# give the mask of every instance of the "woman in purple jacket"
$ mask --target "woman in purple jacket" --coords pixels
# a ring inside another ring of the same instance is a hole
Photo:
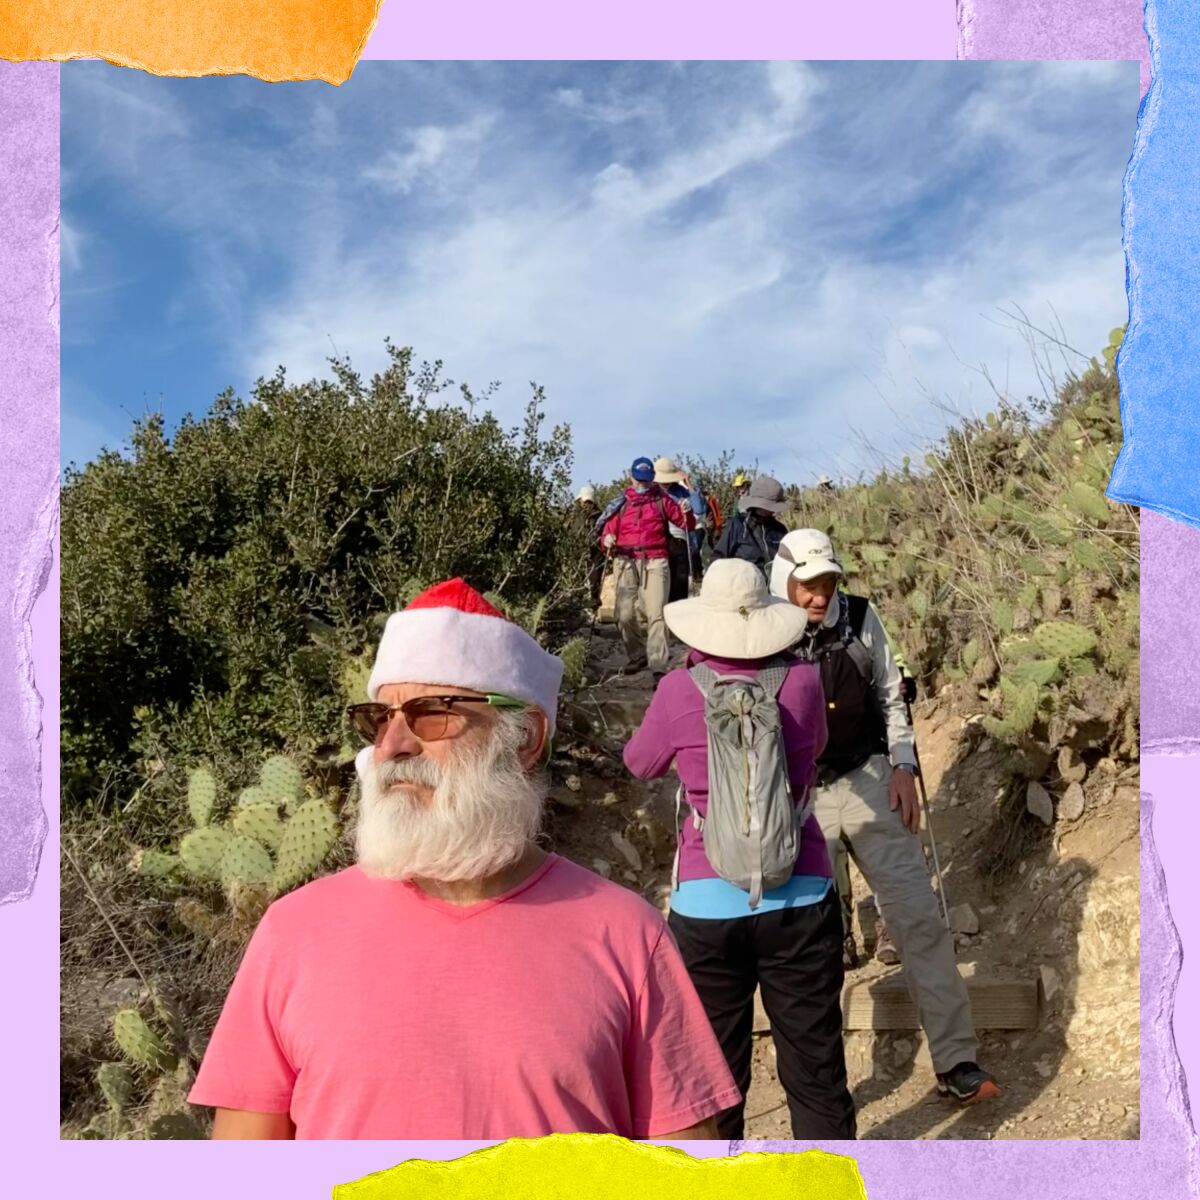
[[[755,988],[760,988],[776,1049],[779,1078],[787,1095],[794,1139],[852,1139],[857,1135],[854,1108],[847,1086],[840,1001],[843,978],[841,922],[824,840],[814,816],[804,822],[793,876],[785,885],[766,890],[752,911],[747,891],[718,876],[705,854],[702,835],[688,815],[680,832],[677,887],[671,893],[669,924],[744,1098],[750,1087]],[[804,628],[769,594],[763,574],[744,559],[714,561],[705,575],[700,596],[665,606],[666,626],[691,649],[685,665],[662,678],[642,723],[625,748],[624,761],[633,775],[644,780],[664,777],[674,764],[690,805],[705,816],[708,796],[707,739],[703,695],[687,669],[702,662],[715,672],[750,674],[798,640]],[[810,664],[792,661],[777,698],[793,796],[803,798],[813,782],[816,762],[827,738],[820,676]],[[741,1139],[744,1133],[744,1101],[717,1118],[721,1138]]]

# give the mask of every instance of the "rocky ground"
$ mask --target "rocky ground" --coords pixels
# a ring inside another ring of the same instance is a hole
[[[916,726],[945,886],[959,931],[955,936],[961,974],[983,981],[1038,981],[1040,1009],[1036,1028],[1015,1031],[981,1030],[980,1062],[996,1074],[1005,1092],[995,1101],[967,1109],[937,1097],[928,1054],[920,1031],[847,1031],[847,1060],[862,1138],[1129,1138],[1138,1136],[1139,1070],[1139,870],[1137,769],[1089,753],[1085,762],[1066,750],[1044,776],[1064,793],[1055,810],[1035,787],[1012,783],[1013,751],[986,738],[977,722],[963,719],[953,688],[916,706]],[[576,694],[572,708],[580,740],[558,758],[548,835],[556,850],[634,889],[665,910],[673,848],[674,779],[647,786],[630,779],[619,762],[619,746],[638,722],[653,688],[649,674],[621,678],[615,673],[625,656],[612,626],[601,623],[594,634],[587,685]],[[785,1097],[775,1075],[773,1046],[763,1019],[756,1043],[745,1137],[756,1140],[790,1137]],[[847,978],[872,980],[901,972],[870,960]],[[855,871],[855,898],[864,899],[870,890]],[[862,933],[873,939],[873,920]]]

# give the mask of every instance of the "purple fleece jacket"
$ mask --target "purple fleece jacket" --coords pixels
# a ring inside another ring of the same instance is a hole
[[[686,670],[701,661],[717,673],[756,673],[760,661],[725,659],[691,651],[684,668],[673,669],[660,681],[640,726],[623,750],[624,763],[636,778],[654,779],[666,776],[674,759],[677,774],[686,788],[686,800],[705,816],[708,796],[707,743],[703,695]],[[798,662],[792,666],[777,696],[793,794],[801,798],[814,779],[816,761],[827,741],[823,688],[815,665]],[[704,853],[702,833],[697,830],[686,804],[681,809],[680,881],[718,876]],[[794,875],[832,876],[823,836],[814,815],[804,825]]]

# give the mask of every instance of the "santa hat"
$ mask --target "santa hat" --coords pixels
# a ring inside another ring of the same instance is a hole
[[[502,614],[459,577],[431,587],[388,618],[368,684],[368,697],[375,701],[380,688],[391,683],[420,683],[506,695],[537,707],[547,715],[551,737],[555,732],[558,694],[564,670],[562,660],[544,650],[530,634]]]

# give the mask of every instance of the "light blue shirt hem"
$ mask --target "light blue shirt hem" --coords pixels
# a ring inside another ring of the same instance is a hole
[[[815,904],[824,899],[832,888],[832,878],[825,876],[795,875],[784,885],[764,892],[758,907],[752,910],[749,904],[749,892],[721,878],[708,878],[682,881],[670,895],[670,910],[681,916],[704,919],[733,919]]]

